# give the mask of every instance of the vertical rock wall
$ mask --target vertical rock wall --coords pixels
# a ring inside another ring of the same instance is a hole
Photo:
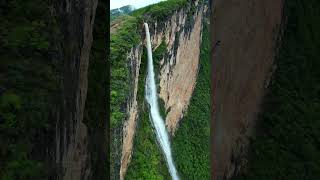
[[[242,167],[245,163],[245,155],[247,150],[248,138],[251,134],[262,97],[264,93],[264,89],[272,70],[272,65],[274,57],[274,47],[276,42],[278,29],[281,22],[282,6],[282,1],[274,0],[267,1],[249,0],[215,0],[213,3],[213,13],[211,20],[212,33],[212,43],[214,48],[212,52],[213,104],[212,141],[212,176],[214,180],[228,179]],[[213,45],[220,41],[220,46]]]
[[[60,25],[60,29],[62,36],[61,44],[58,45],[60,49],[59,59],[64,63],[64,72],[62,76],[60,105],[56,112],[58,117],[56,125],[56,146],[55,157],[57,169],[58,179],[74,180],[89,179],[90,173],[90,154],[88,146],[88,134],[86,125],[82,122],[87,92],[87,79],[90,51],[92,43],[92,33],[96,8],[97,6],[98,0],[85,0],[83,1],[71,0],[65,1],[55,1],[55,9]]]

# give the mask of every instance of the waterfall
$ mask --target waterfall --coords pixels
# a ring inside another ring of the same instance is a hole
[[[153,62],[151,45],[150,36],[148,25],[147,23],[144,23],[146,34],[147,43],[148,61],[148,67],[147,72],[148,72],[146,81],[145,90],[146,94],[145,95],[147,101],[150,106],[150,117],[151,119],[156,132],[156,136],[159,143],[161,147],[167,163],[169,170],[170,173],[173,180],[179,180],[179,179],[176,168],[173,161],[172,156],[168,133],[167,133],[164,121],[161,116],[159,111],[157,95],[157,91],[155,81],[155,76],[153,66]]]

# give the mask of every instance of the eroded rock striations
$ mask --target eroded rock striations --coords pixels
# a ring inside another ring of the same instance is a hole
[[[61,95],[60,103],[56,111],[57,120],[56,124],[55,161],[57,169],[57,179],[77,180],[82,179],[90,179],[91,174],[90,165],[90,151],[88,145],[88,128],[83,121],[85,104],[87,93],[89,57],[92,44],[92,34],[95,15],[98,0],[85,0],[83,1],[71,0],[65,1],[56,1],[54,5],[58,20],[62,37],[61,42],[58,46],[60,50],[59,59],[63,62],[64,66],[61,85]]]
[[[220,45],[215,47],[212,56],[212,68],[213,88],[212,92],[213,104],[212,141],[212,176],[214,180],[229,179],[236,173],[246,164],[246,160],[245,156],[247,151],[248,137],[252,135],[252,131],[263,95],[265,86],[272,71],[272,66],[275,53],[275,46],[281,20],[282,10],[282,1],[272,0],[268,1],[242,0],[215,0],[213,3],[213,14],[211,19],[212,29],[212,45],[220,40]]]

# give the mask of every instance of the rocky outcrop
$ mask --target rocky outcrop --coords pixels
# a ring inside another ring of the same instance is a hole
[[[274,50],[282,14],[282,1],[273,0],[267,1],[245,0],[215,0],[213,3],[213,14],[211,19],[212,29],[212,43],[213,45],[220,41],[220,45],[214,46],[212,56],[213,102],[212,143],[212,176],[214,180],[229,179],[243,167],[245,166],[246,161],[245,157],[247,151],[248,137],[252,135],[252,129],[253,129],[266,84],[272,70],[272,66],[275,53]]]
[[[92,43],[92,33],[96,8],[99,0],[88,0],[80,1],[73,0],[69,1],[55,1],[55,9],[58,19],[62,36],[61,43],[57,46],[60,50],[59,59],[64,64],[64,68],[62,78],[60,103],[56,111],[57,120],[56,124],[55,161],[57,168],[57,179],[77,180],[82,179],[90,179],[90,153],[88,145],[88,131],[87,127],[83,122],[84,111],[87,92],[87,78],[90,52]]]

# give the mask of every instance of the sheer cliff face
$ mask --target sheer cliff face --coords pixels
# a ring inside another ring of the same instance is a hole
[[[167,112],[166,124],[169,131],[173,134],[184,113],[188,106],[196,81],[198,69],[200,49],[202,25],[202,18],[204,11],[204,6],[198,5],[194,14],[188,17],[188,13],[189,9],[182,9],[176,12],[164,22],[152,21],[154,22],[148,22],[150,30],[152,47],[156,49],[164,40],[167,46],[167,53],[164,59],[160,60],[159,81],[159,96],[164,102],[165,108]],[[130,162],[133,149],[133,141],[136,129],[136,123],[138,116],[137,97],[138,83],[138,78],[143,47],[142,44],[132,48],[128,56],[128,62],[130,62],[131,75],[133,80],[131,91],[130,99],[127,104],[127,109],[128,117],[123,126],[121,163],[120,172],[120,179],[124,179],[124,177]]]
[[[281,22],[282,5],[282,1],[272,0],[268,1],[240,0],[227,1],[223,0],[216,0],[213,2],[212,29],[212,43],[214,48],[212,56],[213,82],[213,105],[212,141],[212,155],[213,175],[214,179],[228,179],[244,165],[246,160],[242,157],[246,154],[248,141],[248,136],[250,136],[263,94],[272,70],[272,66],[274,55],[275,40],[277,39],[278,26]],[[214,45],[217,41],[221,41],[219,46]]]
[[[164,101],[164,105],[167,113],[166,119],[166,125],[170,133],[174,134],[179,122],[182,118],[184,113],[188,106],[196,81],[197,77],[199,60],[201,39],[203,13],[204,9],[203,7],[199,7],[192,19],[192,25],[191,29],[186,29],[187,13],[183,10],[182,10],[174,14],[169,21],[164,24],[164,29],[159,29],[156,22],[154,27],[155,31],[152,35],[152,42],[155,47],[161,44],[163,37],[167,45],[168,54],[160,63],[161,68],[159,76],[160,82],[159,97]]]
[[[70,180],[89,179],[90,173],[89,156],[90,156],[88,144],[88,134],[86,125],[82,122],[87,92],[87,79],[90,51],[92,43],[92,33],[95,14],[98,1],[96,0],[91,1],[87,0],[81,2],[73,1],[59,1],[55,2],[55,9],[59,19],[60,25],[60,30],[62,34],[62,42],[59,46],[61,54],[59,54],[59,58],[64,64],[64,72],[62,77],[61,92],[61,103],[56,111],[58,118],[56,124],[56,141],[55,162],[58,169],[58,175],[57,179],[66,179]]]

